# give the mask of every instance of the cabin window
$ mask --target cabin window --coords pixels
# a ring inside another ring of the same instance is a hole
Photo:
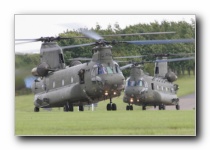
[[[151,83],[151,87],[153,91],[154,89],[154,83]]]
[[[55,81],[53,81],[53,88],[55,88]]]
[[[71,83],[73,83],[73,77],[71,77]]]

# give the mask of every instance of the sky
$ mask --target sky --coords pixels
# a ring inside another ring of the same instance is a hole
[[[58,34],[63,32],[67,30],[76,30],[80,28],[89,28],[87,29],[95,28],[97,23],[104,29],[106,29],[108,25],[114,26],[115,23],[118,23],[122,29],[127,26],[136,24],[140,23],[144,23],[148,24],[157,21],[159,24],[163,21],[170,21],[168,22],[174,21],[176,22],[181,21],[185,21],[191,23],[191,19],[195,20],[195,15],[15,15],[15,39],[31,39],[50,36],[58,36]],[[36,52],[40,49],[41,43],[37,42],[35,43],[25,44],[21,44],[15,45],[15,51],[17,52],[30,53],[31,51]]]

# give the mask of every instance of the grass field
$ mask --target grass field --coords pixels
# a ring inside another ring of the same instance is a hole
[[[52,111],[49,111],[41,109],[39,113],[33,113],[33,95],[26,95],[22,96],[15,96],[15,135],[58,135],[62,135],[66,136],[73,135],[110,135],[122,136],[126,135],[130,136],[134,135],[139,136],[165,136],[163,135],[169,136],[173,135],[178,136],[196,136],[196,111],[194,110],[183,111],[169,110],[162,111],[156,110],[152,110],[142,111],[140,106],[134,106],[134,111],[125,111],[126,104],[122,102],[122,96],[113,100],[113,102],[117,104],[117,111],[106,111],[106,105],[109,101],[105,101],[99,102],[97,106],[94,111],[89,110],[86,106],[84,112],[79,112],[77,108],[78,107],[74,107],[74,112],[63,112],[63,109],[53,108]],[[195,81],[193,77],[188,77],[186,78],[180,78],[179,80],[180,90],[178,95],[180,96],[195,92]]]

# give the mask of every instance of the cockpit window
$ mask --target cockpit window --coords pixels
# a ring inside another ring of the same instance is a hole
[[[136,85],[142,87],[144,86],[144,82],[142,80],[138,80],[140,81],[137,81]]]
[[[106,67],[100,66],[98,68],[98,74],[107,74],[107,70]]]
[[[107,67],[107,70],[108,74],[113,74],[113,72],[111,68],[109,67]]]
[[[144,81],[141,80],[135,81],[129,79],[127,82],[127,86],[135,86],[144,87]]]

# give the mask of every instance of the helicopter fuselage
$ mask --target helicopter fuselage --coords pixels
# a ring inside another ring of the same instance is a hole
[[[121,92],[124,88],[124,77],[122,73],[119,68],[118,64],[112,60],[112,56],[108,54],[112,51],[106,48],[101,48],[101,51],[97,51],[93,56],[93,58],[91,62],[75,65],[76,66],[67,67],[54,72],[49,72],[47,76],[41,77],[37,80],[36,80],[32,86],[32,91],[35,93],[34,102],[35,107],[41,108],[48,107],[63,107],[66,103],[70,104],[74,106],[79,106],[98,102],[102,100],[110,99],[114,97],[120,96]],[[97,57],[101,57],[103,54],[103,59]]]
[[[179,100],[177,96],[178,85],[171,82],[169,82],[165,79],[159,77],[155,77],[149,76],[144,74],[142,70],[138,68],[132,68],[134,72],[131,72],[131,76],[126,80],[126,84],[124,94],[123,100],[124,102],[132,105],[133,104],[141,106],[159,106],[163,104],[164,105],[177,105]]]

